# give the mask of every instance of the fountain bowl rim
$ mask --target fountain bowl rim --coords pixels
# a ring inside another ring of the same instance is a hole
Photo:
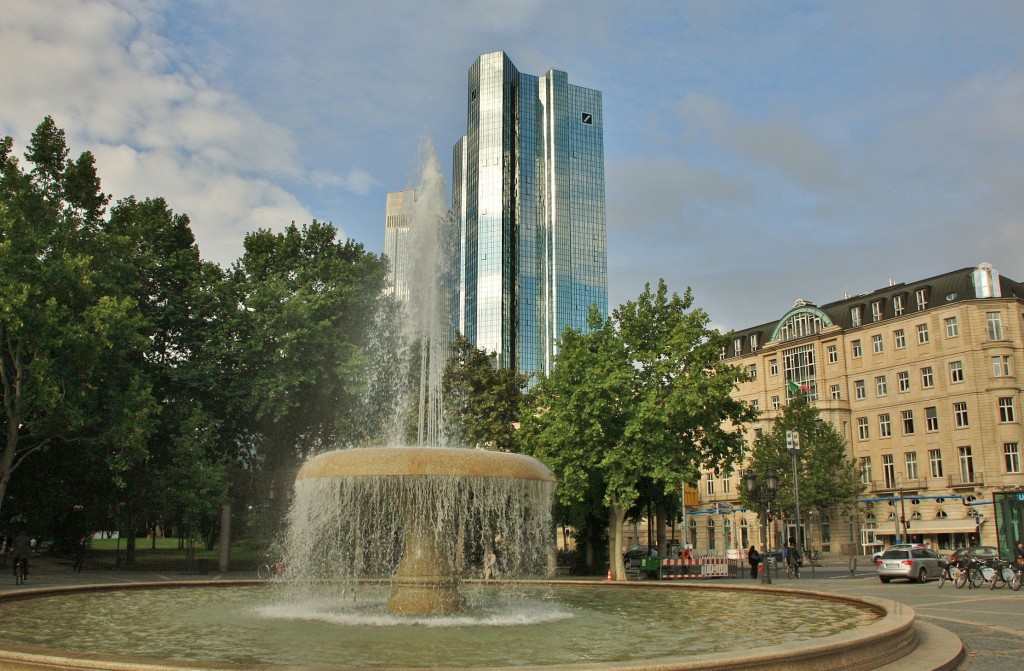
[[[430,476],[500,478],[556,482],[555,476],[549,468],[537,459],[526,455],[479,449],[416,446],[418,447],[363,447],[338,450],[321,454],[311,458],[301,467],[295,481],[309,478],[394,476],[401,477]]]

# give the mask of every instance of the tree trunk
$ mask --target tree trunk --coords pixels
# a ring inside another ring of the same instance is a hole
[[[665,506],[659,505],[656,509],[656,528],[657,546],[660,557],[668,557],[668,539],[666,519],[669,517]]]
[[[626,510],[614,502],[609,508],[609,562],[612,579],[618,581],[625,581],[627,578],[622,555],[623,551],[622,546],[622,529]]]

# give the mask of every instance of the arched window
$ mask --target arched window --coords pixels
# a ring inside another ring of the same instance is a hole
[[[709,518],[707,522],[708,542],[708,550],[716,550],[716,532],[715,523],[713,519]]]
[[[788,341],[818,334],[824,327],[831,326],[832,322],[824,312],[802,300],[798,300],[791,311],[780,320],[773,331],[769,340]]]

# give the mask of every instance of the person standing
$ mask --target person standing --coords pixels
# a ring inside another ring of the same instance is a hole
[[[757,578],[758,566],[761,560],[760,554],[753,545],[749,547],[748,556],[748,562],[750,566],[750,576],[753,580]]]
[[[22,564],[22,575],[27,578],[28,570],[28,563],[32,550],[32,543],[23,529],[15,538],[12,547],[12,564],[16,573],[18,569],[19,560]]]
[[[786,551],[786,560],[790,570],[791,575],[797,578],[800,577],[799,572],[801,557],[794,539],[790,539],[790,541]]]
[[[497,558],[493,549],[489,547],[484,559],[483,568],[483,580],[492,580],[497,578]]]

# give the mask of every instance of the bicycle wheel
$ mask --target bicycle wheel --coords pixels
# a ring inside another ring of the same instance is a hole
[[[969,572],[968,580],[971,588],[980,588],[985,581],[984,576],[980,568],[971,568]]]
[[[967,583],[967,570],[959,570],[956,575],[954,579],[954,585],[959,589],[963,588]]]
[[[937,586],[941,589],[947,579],[948,575],[948,569],[944,568],[940,573]]]
[[[1022,573],[1019,571],[1014,571],[1014,575],[1010,581],[1009,586],[1013,591],[1019,591],[1024,583],[1024,577],[1022,577]]]
[[[262,564],[258,567],[257,572],[258,578],[261,580],[268,580],[272,577],[273,573],[272,567],[268,564]]]

